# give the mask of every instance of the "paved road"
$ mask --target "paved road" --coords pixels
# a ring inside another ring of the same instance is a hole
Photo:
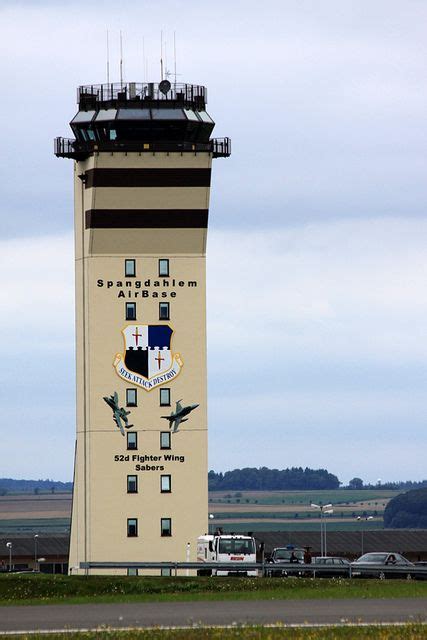
[[[327,624],[347,622],[388,622],[427,621],[427,598],[404,598],[396,599],[297,600],[235,601],[103,604],[0,607],[0,632],[5,631],[53,629],[92,629],[102,625],[118,628],[125,627],[176,626],[184,626],[196,624],[216,625],[237,623],[256,624],[273,623],[302,624],[306,623]]]

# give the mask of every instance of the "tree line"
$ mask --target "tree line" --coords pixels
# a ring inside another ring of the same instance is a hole
[[[0,495],[6,495],[9,493],[55,493],[72,492],[73,482],[67,482],[55,481],[47,479],[31,480],[26,480],[7,478],[0,478]]]
[[[387,505],[384,512],[384,524],[385,528],[420,528],[427,529],[427,488],[412,490],[394,497]]]
[[[298,467],[289,468],[281,470],[263,467],[259,468],[251,468],[235,469],[224,473],[211,470],[208,475],[208,485],[210,491],[223,490],[306,490],[338,489],[340,485],[338,478],[324,469],[314,469]]]

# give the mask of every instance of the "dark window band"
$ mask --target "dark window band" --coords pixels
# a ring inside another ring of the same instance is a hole
[[[207,228],[208,224],[208,209],[145,209],[135,210],[119,209],[115,210],[99,209],[92,209],[85,212],[85,225],[86,229],[104,229],[127,228]]]
[[[209,187],[211,178],[211,169],[145,169],[138,168],[134,169],[91,169],[85,172],[86,177],[85,188],[100,187]]]

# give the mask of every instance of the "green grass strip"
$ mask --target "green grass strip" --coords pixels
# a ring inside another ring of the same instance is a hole
[[[346,579],[272,578],[182,577],[173,578],[166,577],[86,576],[72,576],[33,574],[8,574],[0,576],[0,605],[24,605],[70,603],[175,601],[214,600],[317,599],[427,597],[427,581],[381,580]]]
[[[280,640],[318,640],[365,639],[374,638],[378,640],[421,640],[427,637],[427,627],[417,624],[408,624],[396,626],[383,626],[373,625],[365,626],[308,628],[262,627],[257,626],[228,628],[203,628],[158,630],[154,629],[125,631],[101,630],[93,632],[42,634],[27,634],[7,637],[22,640],[146,640]]]

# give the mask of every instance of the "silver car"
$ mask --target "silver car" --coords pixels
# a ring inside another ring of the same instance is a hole
[[[363,555],[355,561],[351,563],[352,573],[352,577],[373,577],[381,579],[390,578],[401,578],[412,579],[412,572],[407,570],[415,567],[415,565],[398,553],[392,552],[371,552]],[[397,570],[390,572],[384,571],[381,567],[395,567]]]

